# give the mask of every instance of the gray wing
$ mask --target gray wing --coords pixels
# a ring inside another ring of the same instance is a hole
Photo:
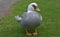
[[[16,16],[15,15],[15,20],[19,22],[21,22],[23,17],[26,17],[26,13],[27,12],[23,13],[22,17]]]
[[[25,11],[22,15],[22,18],[27,16],[27,13]]]
[[[26,28],[31,28],[34,27],[32,28],[39,26],[41,21],[40,19],[40,15],[37,13],[32,12],[28,14],[25,12],[24,14],[23,12],[22,18],[22,22],[21,20],[22,25]]]
[[[21,25],[22,23],[22,25],[26,25],[27,21],[26,22],[27,13],[25,11],[22,15]]]

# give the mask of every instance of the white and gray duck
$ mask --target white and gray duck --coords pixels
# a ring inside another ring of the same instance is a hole
[[[31,34],[36,35],[37,35],[37,27],[41,24],[42,20],[42,16],[37,12],[41,10],[39,9],[37,4],[36,3],[32,3],[28,5],[28,7],[27,12],[24,12],[22,16],[23,17],[15,16],[15,18],[16,20],[20,22],[21,22],[21,24],[26,31],[27,36],[28,35],[33,35]]]

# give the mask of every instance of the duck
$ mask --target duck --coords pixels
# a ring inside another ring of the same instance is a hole
[[[40,13],[39,12],[40,10],[37,4],[38,3],[33,2],[35,3],[30,3],[28,6],[27,11],[23,13],[21,17],[19,16],[15,16],[15,19],[20,22],[22,26],[26,31],[26,35],[37,35],[38,34],[37,30],[38,26],[40,26],[42,21],[42,17]]]

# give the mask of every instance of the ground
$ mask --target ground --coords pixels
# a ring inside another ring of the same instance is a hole
[[[3,17],[0,21],[1,21],[0,24],[0,37],[56,37],[60,37],[60,0],[20,0],[20,1],[14,4],[13,3],[13,7],[11,11],[10,15]],[[21,16],[23,12],[25,12],[27,9],[28,4],[32,2],[36,2],[41,10],[39,13],[42,15],[43,19],[42,23],[38,28],[38,35],[36,36],[26,36],[25,33],[25,32],[20,23],[19,23],[15,20],[14,16],[17,15]]]
[[[9,13],[12,8],[12,4],[20,0],[0,0],[0,18],[4,16],[10,15],[9,14]]]

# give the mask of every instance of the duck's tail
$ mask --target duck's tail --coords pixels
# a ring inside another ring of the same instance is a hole
[[[22,19],[22,17],[16,16],[15,15],[15,19],[18,21],[21,21]]]

